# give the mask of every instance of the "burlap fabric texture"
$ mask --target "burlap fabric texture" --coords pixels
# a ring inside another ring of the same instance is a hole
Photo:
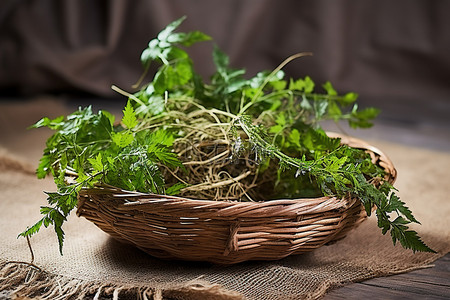
[[[333,245],[323,247],[309,254],[294,256],[275,262],[249,262],[227,267],[201,263],[158,260],[130,246],[116,242],[85,219],[72,215],[65,227],[66,237],[63,256],[59,255],[56,237],[52,229],[45,229],[31,239],[37,269],[20,262],[30,262],[30,253],[25,238],[17,239],[18,233],[39,219],[39,206],[46,204],[44,191],[51,191],[55,188],[51,179],[39,180],[34,177],[32,168],[3,149],[0,153],[0,275],[0,296],[14,293],[27,296],[41,295],[45,299],[95,298],[136,299],[136,295],[144,299],[313,299],[322,297],[327,290],[365,279],[399,273],[429,266],[435,260],[449,252],[450,248],[450,211],[448,182],[450,166],[450,154],[410,148],[389,143],[373,143],[388,154],[396,166],[399,174],[396,186],[402,199],[406,201],[422,225],[414,226],[427,244],[436,250],[438,254],[416,253],[403,249],[398,245],[394,247],[389,236],[382,236],[376,225],[375,217],[371,217],[344,239]]]

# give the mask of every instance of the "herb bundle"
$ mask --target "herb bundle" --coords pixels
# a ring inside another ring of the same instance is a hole
[[[57,235],[61,254],[64,239],[63,224],[77,204],[77,196],[81,189],[90,188],[101,183],[132,191],[226,201],[268,201],[272,199],[314,197],[333,195],[343,197],[348,194],[359,198],[369,216],[374,209],[383,234],[390,232],[394,245],[398,240],[403,247],[417,251],[433,251],[421,241],[416,232],[407,228],[411,222],[419,223],[405,204],[396,196],[394,187],[388,181],[384,170],[372,162],[370,155],[362,150],[341,144],[340,138],[330,138],[320,126],[322,120],[347,121],[352,128],[369,128],[379,111],[374,108],[358,109],[356,93],[338,94],[329,81],[322,85],[323,92],[318,92],[312,78],[286,79],[282,68],[292,60],[310,54],[301,53],[288,58],[273,71],[260,73],[246,80],[244,70],[230,68],[228,57],[215,46],[213,54],[216,71],[207,83],[195,72],[193,62],[184,48],[198,42],[210,40],[209,36],[197,31],[186,33],[176,32],[184,17],[170,24],[153,39],[142,53],[141,58],[146,74],[152,62],[159,65],[152,81],[144,85],[134,94],[112,87],[129,98],[121,120],[117,122],[112,114],[102,110],[94,113],[91,107],[81,108],[68,116],[54,119],[44,118],[35,124],[34,128],[47,127],[56,131],[49,139],[37,170],[38,179],[52,174],[57,187],[57,192],[48,192],[48,205],[40,208],[42,218],[19,235],[30,236],[38,232],[41,227],[53,226]]]

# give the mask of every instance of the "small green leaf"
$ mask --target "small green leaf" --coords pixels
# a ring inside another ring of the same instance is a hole
[[[287,84],[287,82],[283,80],[277,80],[275,81],[271,81],[270,83],[271,85],[274,89],[276,91],[284,90],[286,88]]]
[[[305,93],[312,93],[314,90],[315,84],[309,76],[306,76],[304,80],[304,89]]]
[[[126,131],[122,131],[117,133],[113,132],[112,134],[112,138],[113,142],[121,148],[123,148],[129,145],[133,142],[134,136],[132,132]]]
[[[54,119],[51,119],[47,117],[45,117],[40,120],[30,127],[30,128],[34,128],[47,127],[53,130],[57,130],[62,124],[64,120],[64,116],[60,116]]]
[[[304,95],[300,104],[300,106],[301,108],[306,110],[308,111],[312,109],[312,106],[308,100]]]
[[[275,126],[271,126],[269,130],[270,133],[278,133],[282,131],[283,130],[283,126],[279,125],[273,125]]]
[[[302,79],[295,80],[295,82],[292,78],[290,81],[289,88],[289,90],[295,91],[294,90],[300,91],[304,90],[305,86],[305,81]]]
[[[157,36],[158,40],[162,41],[166,41],[172,33],[172,32],[176,30],[186,18],[186,16],[184,16],[172,22],[163,29]]]
[[[66,221],[66,217],[62,215],[59,211],[55,209],[50,212],[52,220],[53,220],[54,229],[57,235],[59,247],[60,254],[63,255],[62,248],[63,248],[64,236],[64,232],[62,229],[62,224]]]
[[[355,102],[357,100],[358,96],[359,95],[353,92],[350,92],[344,95],[344,96],[340,101],[342,105],[348,105]]]
[[[52,160],[49,155],[43,155],[40,160],[40,162],[37,169],[36,170],[36,174],[38,179],[42,179],[46,177],[46,176],[50,171]]]
[[[326,81],[326,83],[321,86],[326,90],[326,91],[329,96],[336,96],[337,94],[336,90],[334,88],[331,83],[332,82]]]
[[[96,172],[102,172],[104,167],[102,161],[102,157],[101,153],[98,153],[97,157],[95,159],[91,158],[88,158],[88,160],[91,164],[93,168]]]
[[[158,46],[158,40],[154,39],[149,44],[149,48],[144,49],[141,55],[140,59],[142,63],[144,66],[148,66],[152,60],[156,60],[160,57],[162,53],[162,49]]]
[[[406,224],[408,222],[398,221],[398,217],[391,228],[391,235],[394,246],[398,240],[402,246],[406,249],[410,249],[414,252],[418,251],[436,253],[436,251],[427,246],[419,237],[415,231],[411,230],[406,230],[407,227],[402,224]]]
[[[105,117],[109,122],[104,124],[106,129],[110,131],[110,128],[114,125],[115,121],[115,116],[109,112],[104,110],[100,110],[102,111],[99,111],[99,114]],[[102,120],[103,122],[103,117]]]
[[[276,124],[277,124],[281,126],[287,125],[286,124],[286,118],[284,113],[282,112],[280,113],[279,113],[276,119]]]
[[[152,83],[152,87],[157,94],[162,95],[166,91],[168,86],[166,82],[166,75],[169,74],[169,77],[172,72],[172,67],[170,66],[165,65],[159,69],[157,73],[156,73]]]
[[[278,109],[282,104],[282,100],[281,102],[278,98],[277,100],[272,101],[272,104],[270,108],[269,109],[270,111],[274,111]],[[248,98],[252,98],[255,94],[253,94],[253,95]],[[256,92],[255,88],[254,91]]]
[[[389,199],[389,205],[387,209],[390,211],[397,211],[404,215],[407,219],[413,222],[420,224],[415,218],[412,214],[412,213],[409,209],[404,202],[401,201],[399,197],[392,193]]]
[[[122,122],[126,127],[130,129],[134,128],[138,124],[135,112],[131,104],[131,101],[128,101],[123,111],[123,115]]]
[[[171,152],[165,147],[164,147],[157,145],[152,145],[152,147],[149,147],[148,152],[149,156],[154,160],[158,161],[165,165],[169,167],[182,167],[182,163],[181,162],[176,154]]]
[[[380,110],[372,107],[371,107],[360,110],[355,114],[359,117],[358,118],[367,120],[372,119],[374,119],[379,114]]]
[[[321,120],[325,115],[326,114],[329,103],[329,102],[323,99],[319,99],[319,100],[314,101],[314,106],[315,117],[317,120]]]
[[[24,237],[28,236],[30,237],[38,232],[39,232],[41,226],[42,226],[44,219],[45,218],[42,218],[33,225],[31,227],[27,227],[27,229],[18,235],[18,237],[20,236]]]
[[[327,171],[332,172],[337,172],[347,160],[347,157],[338,158],[333,156],[333,157],[330,158],[330,164],[326,167]]]
[[[150,144],[159,145],[163,145],[167,147],[171,147],[173,144],[174,140],[174,136],[168,131],[162,129],[158,129],[150,134],[147,138],[147,143]]]
[[[182,183],[177,183],[167,188],[165,192],[167,196],[168,195],[175,195],[179,194],[182,189],[186,187],[186,185]]]
[[[222,51],[220,49],[217,45],[214,45],[213,52],[213,61],[215,65],[218,72],[223,74],[227,69],[229,64],[229,57]]]
[[[328,112],[329,116],[335,120],[336,121],[338,121],[342,115],[342,112],[338,105],[333,101],[331,102],[329,102],[328,108]]]
[[[300,141],[300,134],[298,130],[297,129],[293,129],[290,133],[288,137],[289,142],[297,146],[297,148],[301,148]]]
[[[205,41],[211,40],[212,39],[210,36],[203,33],[199,31],[193,31],[186,34],[185,38],[181,41],[180,42],[183,46],[187,46],[188,47],[195,43]]]

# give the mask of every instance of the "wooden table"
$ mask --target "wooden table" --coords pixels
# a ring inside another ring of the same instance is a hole
[[[376,278],[353,284],[332,290],[322,300],[361,299],[383,299],[387,300],[396,299],[438,299],[442,300],[446,299],[450,299],[450,253],[433,263],[434,267],[392,276]]]

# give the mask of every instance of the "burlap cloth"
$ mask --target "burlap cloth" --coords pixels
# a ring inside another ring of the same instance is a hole
[[[333,245],[323,247],[309,254],[294,256],[276,262],[249,262],[227,267],[194,262],[164,261],[154,258],[130,246],[121,244],[110,238],[87,220],[71,215],[64,229],[66,236],[63,256],[59,255],[55,232],[50,229],[44,229],[30,240],[35,255],[34,264],[41,269],[34,268],[20,262],[30,262],[31,256],[26,240],[16,235],[39,218],[39,206],[46,203],[44,190],[51,191],[55,189],[51,179],[36,180],[30,162],[39,156],[45,139],[49,132],[40,132],[40,137],[28,132],[11,133],[10,129],[21,125],[16,119],[15,126],[8,125],[14,116],[7,117],[5,112],[14,112],[19,107],[14,105],[2,110],[1,119],[3,148],[0,152],[0,290],[5,295],[15,291],[19,295],[40,295],[47,299],[65,299],[71,297],[102,299],[106,297],[124,299],[178,299],[309,299],[322,297],[329,289],[365,279],[399,273],[429,266],[435,260],[449,252],[450,248],[450,212],[448,179],[450,170],[450,154],[409,147],[383,142],[372,142],[391,157],[397,168],[399,175],[396,186],[402,199],[408,204],[422,225],[412,226],[438,254],[420,253],[415,254],[398,246],[394,247],[389,236],[382,236],[376,225],[375,217],[371,217],[355,230],[351,231],[345,239]],[[24,115],[39,114],[39,106],[31,106],[34,111]],[[23,136],[29,143],[23,142]],[[27,119],[29,123],[36,121]]]

